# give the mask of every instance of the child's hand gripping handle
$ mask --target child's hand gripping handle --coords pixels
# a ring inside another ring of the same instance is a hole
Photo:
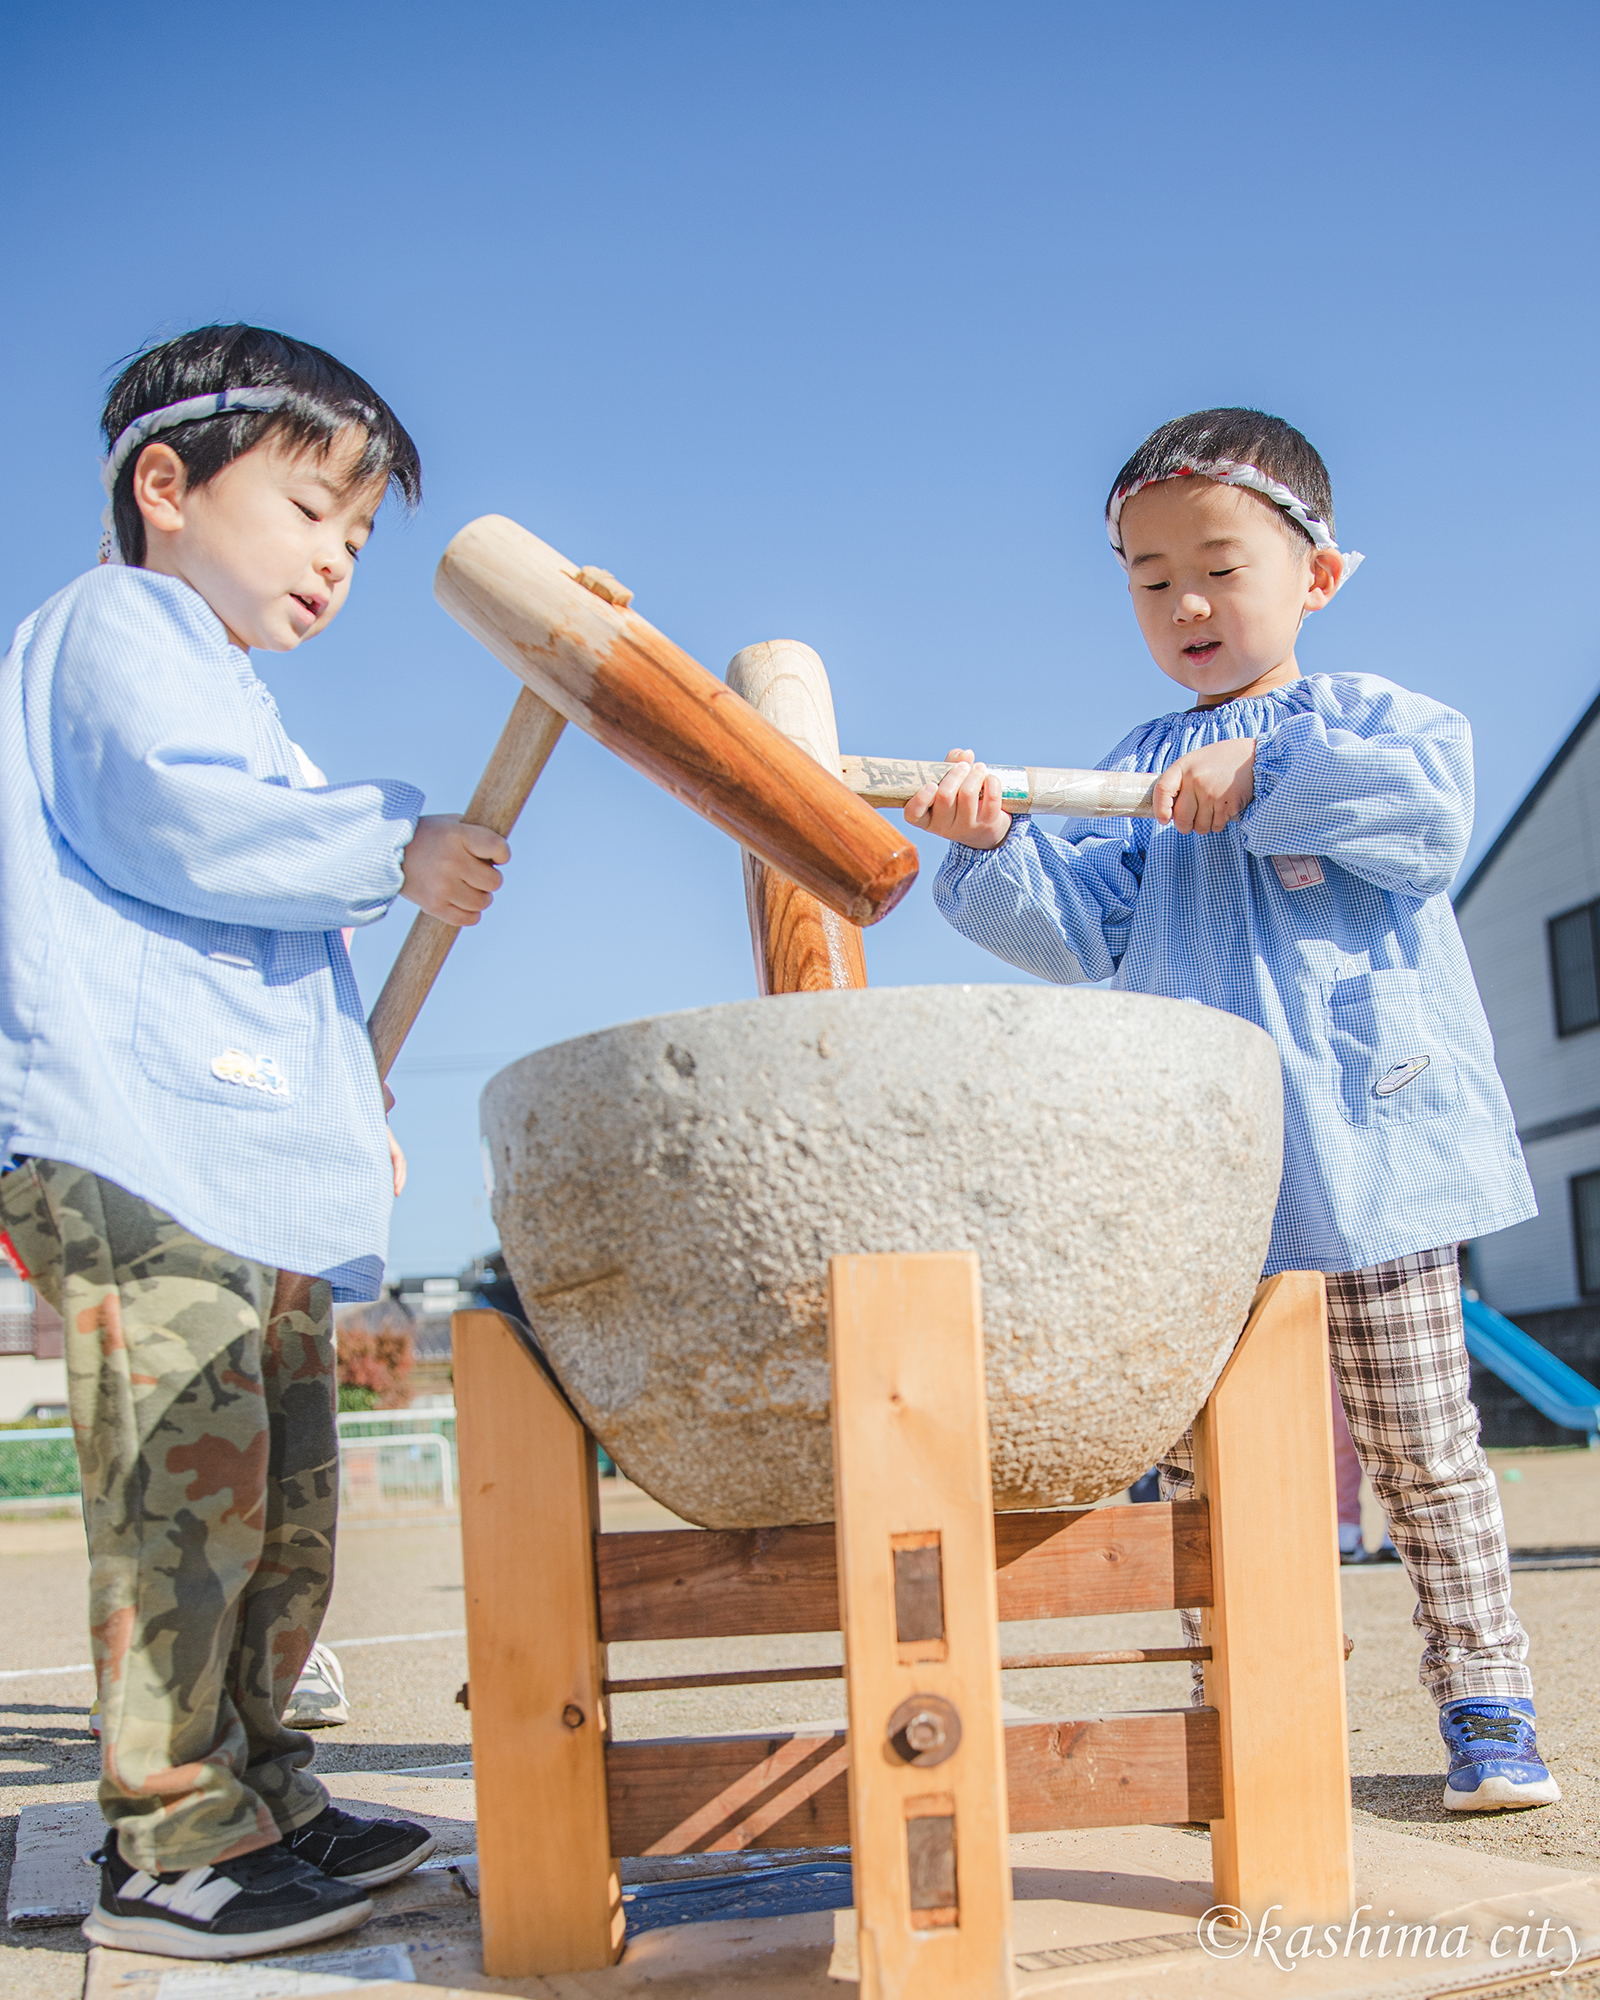
[[[1056,814],[1072,817],[1158,817],[1154,797],[1155,777],[1145,773],[1007,766],[988,766],[989,775],[1000,782],[1000,804],[1010,812]],[[877,808],[906,805],[922,788],[936,786],[952,768],[951,764],[846,755],[840,759],[840,774],[847,789]]]
[[[529,689],[522,690],[463,818],[467,824],[486,827],[503,836],[509,833],[565,725],[565,718]],[[419,911],[391,969],[367,1023],[380,1078],[386,1078],[458,934],[456,926]]]

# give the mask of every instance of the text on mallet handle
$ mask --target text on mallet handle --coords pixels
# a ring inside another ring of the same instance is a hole
[[[1155,780],[1151,774],[1037,767],[990,766],[990,773],[1002,782],[1002,805],[1013,811],[1089,818],[1153,816],[1152,793]],[[939,781],[952,766],[947,763],[843,755],[840,774],[848,790],[875,807],[902,806],[925,785]]]

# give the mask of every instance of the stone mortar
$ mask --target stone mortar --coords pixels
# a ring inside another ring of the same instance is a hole
[[[710,1527],[830,1520],[833,1513],[825,1295],[827,1259],[835,1253],[975,1250],[981,1258],[994,1499],[1000,1509],[1091,1503],[1137,1478],[1190,1423],[1238,1336],[1265,1255],[1281,1172],[1279,1055],[1268,1035],[1235,1017],[1183,1002],[1089,989],[986,986],[877,989],[774,997],[646,1019],[540,1050],[498,1074],[483,1092],[483,1125],[495,1180],[494,1211],[508,1263],[538,1340],[575,1406],[623,1472],[676,1514]]]

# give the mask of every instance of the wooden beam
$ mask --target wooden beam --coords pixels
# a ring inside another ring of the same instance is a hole
[[[849,1710],[849,1812],[862,2000],[1005,2000],[1014,1992],[1010,1937],[1010,1871],[998,1658],[996,1590],[978,1258],[966,1253],[834,1256],[829,1265],[829,1341],[840,1596]]]
[[[621,1953],[623,1918],[606,1811],[604,1669],[596,1622],[592,1551],[599,1510],[594,1443],[497,1311],[456,1312],[452,1332],[484,1963],[490,1976],[512,1978],[604,1968]]]
[[[1000,1619],[1014,1621],[1207,1606],[1211,1600],[1210,1524],[1203,1504],[1156,1502],[1069,1512],[1001,1513],[994,1518]]]
[[[609,1810],[616,1851],[628,1855],[840,1846],[850,1842],[846,1731],[815,1730],[612,1743],[607,1752]],[[1012,1832],[1137,1824],[1173,1824],[1215,1818],[1221,1803],[1219,1719],[1212,1708],[1013,1722],[1005,1726],[1006,1783]]]
[[[1219,1721],[1213,1708],[1186,1708],[1009,1724],[1006,1729],[1007,1779],[1011,1833],[1073,1828],[1173,1824],[1212,1819],[1222,1802]]]
[[[837,1630],[839,1622],[835,1536],[832,1524],[749,1530],[665,1530],[601,1535],[597,1549],[602,1634],[607,1641],[728,1636]],[[999,1617],[1004,1621],[1206,1606],[1211,1602],[1209,1526],[1205,1505],[1188,1503],[1003,1514],[994,1517]]]
[[[1254,1920],[1275,1904],[1292,1923],[1347,1921],[1353,1900],[1352,1831],[1324,1282],[1319,1273],[1283,1273],[1262,1284],[1244,1332],[1195,1427],[1196,1494],[1210,1502],[1215,1606],[1202,1615],[1203,1637],[1214,1653],[1206,1668],[1207,1697],[1220,1716],[1222,1815],[1212,1823],[1215,1900],[1241,1908]]]

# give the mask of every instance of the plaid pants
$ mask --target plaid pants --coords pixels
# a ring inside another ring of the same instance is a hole
[[[1470,1399],[1456,1250],[1452,1245],[1327,1278],[1330,1348],[1334,1372],[1357,1453],[1388,1516],[1391,1534],[1417,1595],[1413,1621],[1426,1637],[1418,1678],[1439,1705],[1467,1697],[1532,1698],[1527,1637],[1512,1608],[1508,1548],[1495,1480],[1478,1441],[1479,1417]],[[1192,1434],[1186,1434],[1165,1457],[1160,1467],[1163,1498],[1187,1499],[1193,1486]],[[1186,1644],[1200,1644],[1198,1613],[1183,1613]]]

